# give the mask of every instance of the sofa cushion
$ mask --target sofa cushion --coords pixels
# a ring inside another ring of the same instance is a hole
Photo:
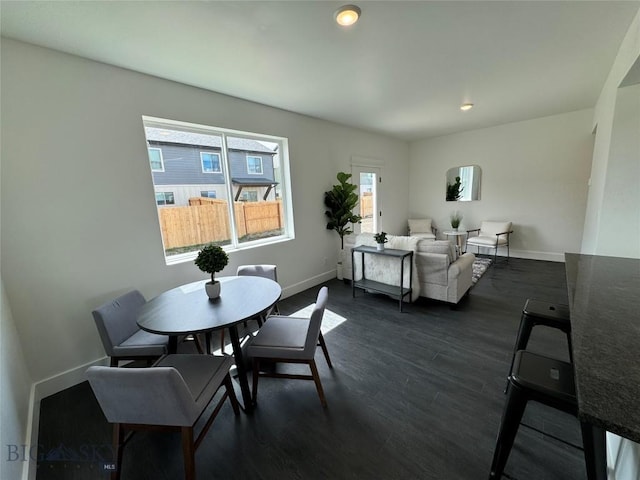
[[[418,243],[417,251],[422,253],[426,253],[443,254],[449,256],[449,263],[452,263],[456,261],[458,257],[457,251],[453,243],[447,240],[441,240],[429,241],[425,239],[421,239]]]

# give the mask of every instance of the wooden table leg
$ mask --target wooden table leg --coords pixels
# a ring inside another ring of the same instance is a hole
[[[251,413],[253,409],[253,405],[247,377],[247,374],[244,362],[242,350],[236,324],[229,327],[230,338],[233,350],[237,372],[237,377],[240,384],[244,407],[244,411],[247,413]]]

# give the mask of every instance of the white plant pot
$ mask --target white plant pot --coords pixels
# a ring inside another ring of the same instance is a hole
[[[385,249],[385,247],[384,243],[378,243],[377,246],[377,250],[381,251]]]
[[[208,281],[210,282],[205,283],[205,290],[207,294],[210,299],[215,299],[219,297],[220,295],[221,285],[219,281],[212,282]]]
[[[343,265],[342,263],[338,263],[336,267],[337,277],[338,280],[342,280],[344,279],[343,274]]]

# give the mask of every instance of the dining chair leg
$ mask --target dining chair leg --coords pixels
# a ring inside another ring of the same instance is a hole
[[[257,402],[257,394],[258,386],[259,372],[260,366],[258,358],[253,358],[252,384],[252,401],[255,405]]]
[[[326,345],[326,343],[322,334],[320,331],[319,336],[319,344],[321,347],[323,352],[329,368],[333,368],[332,365]]]
[[[122,456],[124,440],[124,428],[119,424],[114,422],[113,427],[113,460],[115,464],[115,471],[112,471],[111,476],[111,480],[120,480],[121,474],[122,460]]]
[[[238,416],[240,413],[239,404],[235,392],[231,378],[229,374],[226,374],[224,381],[225,387],[235,415]]]
[[[311,359],[309,362],[309,364],[314,382],[315,382],[316,387],[322,406],[326,408],[327,404],[322,385],[320,379],[315,360]]]
[[[193,426],[189,427],[181,427],[182,442],[183,454],[184,458],[185,480],[195,480],[195,451],[193,435]]]
[[[199,354],[204,354],[204,350],[198,334],[193,334],[192,336],[194,343],[195,346]]]

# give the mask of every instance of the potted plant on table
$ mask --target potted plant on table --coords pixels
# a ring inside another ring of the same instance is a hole
[[[199,252],[197,257],[194,262],[197,267],[204,272],[211,274],[211,281],[205,284],[205,289],[208,296],[212,299],[218,298],[220,294],[220,282],[215,280],[215,273],[221,271],[228,263],[228,254],[218,245],[212,243],[207,245]]]
[[[332,190],[325,192],[324,197],[324,203],[327,209],[324,214],[328,219],[326,227],[329,230],[335,230],[341,238],[341,249],[337,267],[337,275],[338,279],[342,279],[342,254],[344,246],[344,236],[353,233],[349,224],[358,223],[362,220],[362,216],[352,213],[358,204],[357,185],[348,182],[352,175],[344,172],[338,172],[337,177],[339,184],[333,185]]]
[[[463,217],[458,211],[454,211],[451,215],[450,219],[451,225],[454,231],[457,231]]]
[[[384,244],[388,242],[387,236],[386,232],[382,231],[382,232],[374,234],[374,240],[376,241],[378,250],[384,250]]]

